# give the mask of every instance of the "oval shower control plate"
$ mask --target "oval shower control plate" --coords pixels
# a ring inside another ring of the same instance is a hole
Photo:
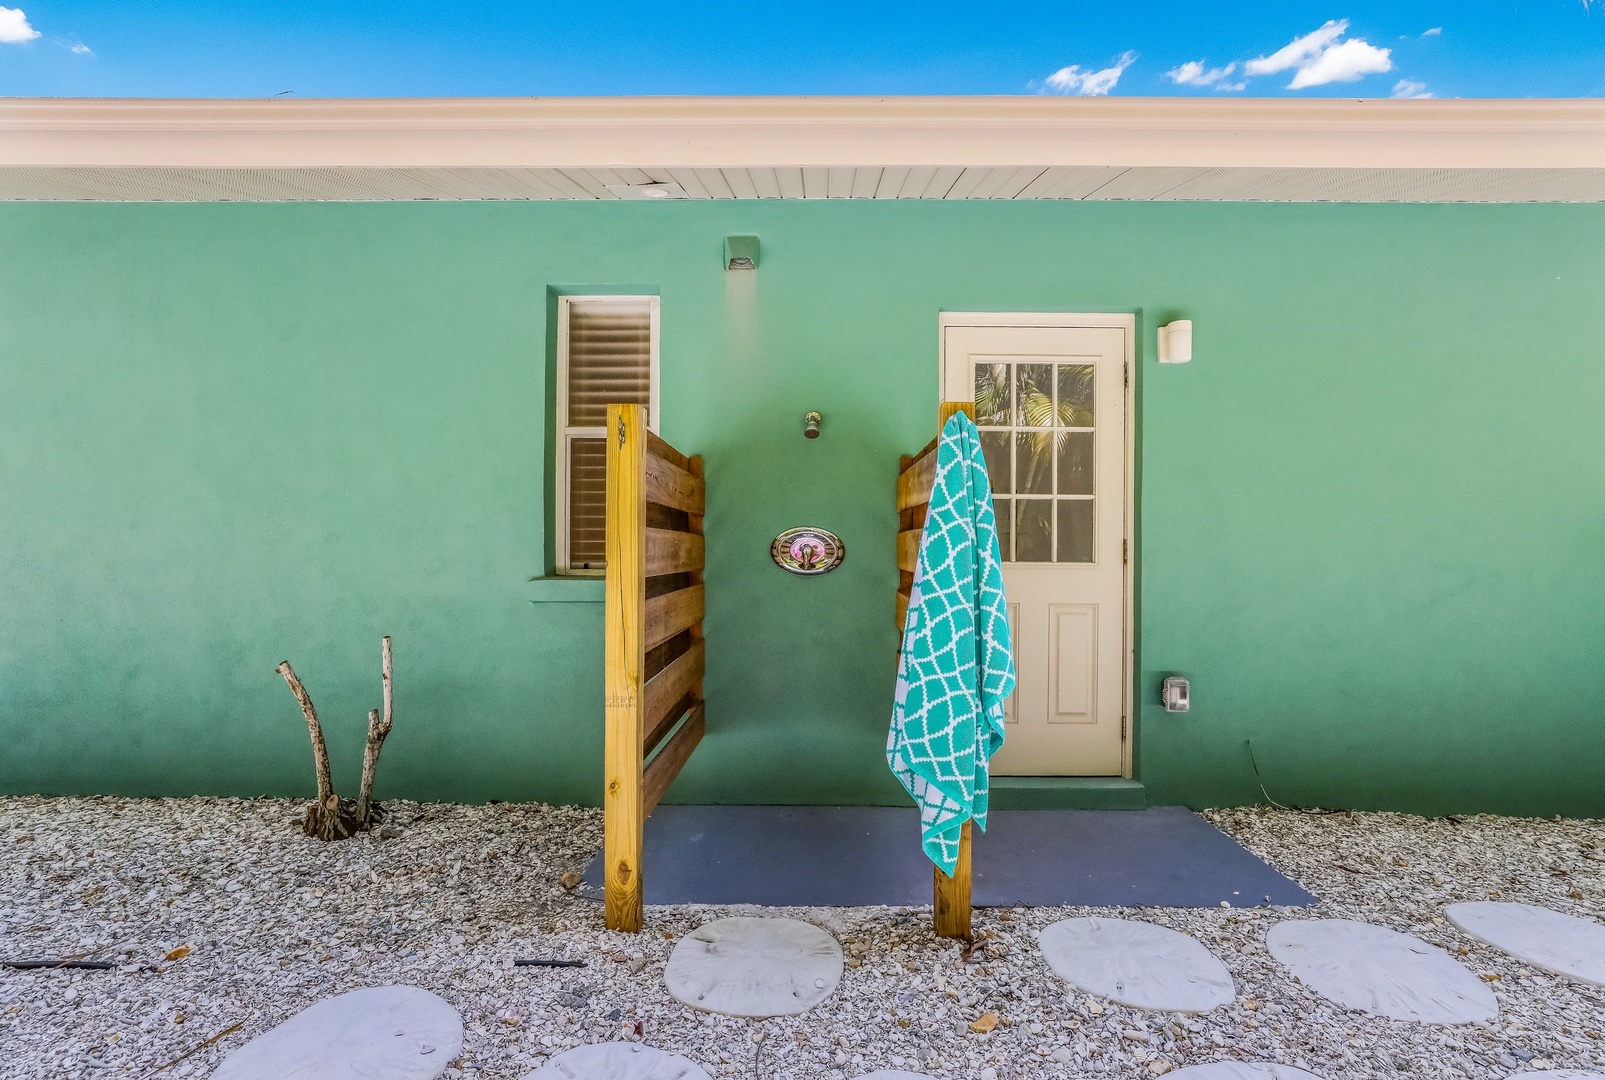
[[[812,527],[799,527],[786,530],[776,536],[771,546],[771,557],[776,564],[790,573],[811,576],[827,573],[840,565],[845,556],[845,545],[835,534],[823,529]]]

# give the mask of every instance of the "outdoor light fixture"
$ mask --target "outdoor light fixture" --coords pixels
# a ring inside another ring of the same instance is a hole
[[[607,190],[621,200],[636,200],[659,201],[673,199],[684,199],[688,197],[681,185],[675,182],[653,182],[642,184],[605,185]]]
[[[756,270],[758,265],[759,245],[759,237],[752,235],[733,235],[725,237],[724,248],[725,264],[728,271],[745,270]]]
[[[820,426],[822,422],[822,414],[816,411],[809,411],[805,416],[804,436],[808,439],[817,439],[820,435]]]
[[[1192,357],[1192,322],[1188,320],[1177,320],[1158,328],[1158,363],[1175,364],[1191,362]]]
[[[1163,680],[1161,690],[1161,698],[1165,711],[1172,713],[1184,713],[1190,710],[1190,685],[1186,677],[1172,676]]]

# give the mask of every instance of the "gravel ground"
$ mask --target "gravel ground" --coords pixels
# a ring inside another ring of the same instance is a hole
[[[1238,984],[1234,1003],[1196,1018],[1138,1012],[1071,993],[1041,962],[1032,931],[1089,908],[981,910],[975,920],[983,942],[969,955],[932,937],[928,909],[768,909],[814,922],[837,936],[851,960],[839,992],[806,1016],[755,1022],[699,1014],[668,998],[662,968],[677,938],[706,920],[753,909],[652,907],[642,936],[605,932],[599,907],[564,890],[561,875],[581,869],[602,838],[598,811],[530,805],[391,804],[387,834],[325,844],[299,835],[300,803],[278,800],[0,799],[0,957],[92,956],[119,962],[115,971],[0,971],[0,1074],[7,1078],[144,1077],[224,1030],[238,1028],[159,1074],[164,1078],[208,1075],[224,1054],[319,998],[368,985],[405,982],[438,992],[463,1014],[466,1050],[447,1076],[513,1080],[565,1047],[628,1036],[694,1058],[718,1078],[854,1077],[880,1068],[907,1068],[943,1078],[1153,1077],[1179,1066],[1243,1058],[1293,1063],[1327,1077],[1505,1077],[1524,1068],[1605,1066],[1605,991],[1537,972],[1460,934],[1441,917],[1444,903],[1486,898],[1522,901],[1598,918],[1605,893],[1605,823],[1255,810],[1210,811],[1207,817],[1324,901],[1313,909],[1101,909],[1107,914],[1147,920],[1193,934],[1224,960]],[[1452,951],[1494,987],[1502,1012],[1494,1023],[1447,1028],[1404,1024],[1346,1011],[1306,992],[1265,953],[1264,934],[1279,919],[1350,916],[1414,934]],[[514,958],[584,959],[582,969],[513,968]],[[988,1034],[969,1025],[990,1011],[1003,1021]]]

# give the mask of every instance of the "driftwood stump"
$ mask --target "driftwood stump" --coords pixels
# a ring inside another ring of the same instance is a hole
[[[363,828],[369,828],[379,809],[372,801],[372,792],[376,768],[384,740],[390,732],[393,721],[392,641],[389,635],[382,638],[382,687],[383,709],[382,719],[379,710],[370,710],[368,732],[356,810],[357,819],[363,823]]]
[[[308,806],[303,822],[303,831],[307,836],[325,840],[342,839],[369,828],[383,818],[382,806],[372,801],[373,784],[382,745],[393,725],[392,643],[387,635],[382,640],[383,713],[371,709],[359,793],[357,800],[341,799],[334,791],[328,753],[322,729],[310,696],[287,660],[275,669],[285,680],[298,702],[307,722],[313,751],[317,786],[316,800]]]

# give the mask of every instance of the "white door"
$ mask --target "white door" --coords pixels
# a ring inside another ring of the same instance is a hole
[[[942,327],[942,399],[973,400],[994,494],[1019,681],[1008,709],[1006,744],[992,761],[996,775],[1119,776],[1126,770],[1126,374],[1132,326],[1120,317],[1088,317],[1095,325],[1074,325],[1075,316],[1037,316],[1038,326],[1027,316],[944,315]],[[988,317],[1010,325],[978,325]]]

